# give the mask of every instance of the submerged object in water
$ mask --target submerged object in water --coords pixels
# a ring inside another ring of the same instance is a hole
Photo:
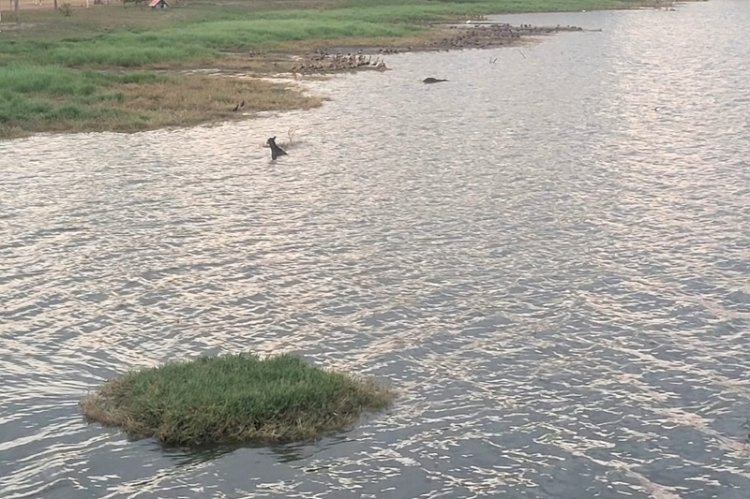
[[[277,145],[275,141],[276,137],[275,136],[267,139],[267,144],[271,149],[272,160],[275,160],[279,156],[284,155],[288,155],[282,148]]]

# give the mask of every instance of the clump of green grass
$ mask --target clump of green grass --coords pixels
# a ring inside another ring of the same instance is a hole
[[[225,443],[257,442],[266,443],[314,439],[328,432],[344,428],[355,422],[363,412],[386,408],[394,397],[394,393],[369,381],[314,367],[297,357],[284,355],[263,359],[253,355],[242,354],[217,357],[202,357],[192,361],[169,363],[163,366],[129,373],[105,383],[96,393],[87,396],[80,402],[85,416],[91,420],[120,427],[135,436],[156,437],[165,444],[195,446]]]

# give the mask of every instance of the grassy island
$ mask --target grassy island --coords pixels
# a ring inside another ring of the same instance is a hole
[[[120,427],[132,435],[144,437],[155,437],[165,444],[191,446],[236,443],[267,443],[314,439],[327,432],[345,428],[355,422],[363,412],[386,408],[395,396],[392,392],[369,381],[314,367],[296,356],[284,355],[261,359],[253,355],[242,354],[217,357],[203,357],[190,361],[169,363],[163,366],[132,372],[108,381],[96,392],[85,397],[81,403],[84,414],[90,420]]]
[[[383,51],[458,48],[441,23],[496,13],[532,12],[631,7],[668,4],[669,0],[209,0],[172,0],[170,9],[152,10],[143,2],[80,7],[81,1],[76,0],[64,10],[54,12],[51,0],[43,0],[48,8],[22,8],[18,20],[6,8],[0,23],[0,139],[29,135],[40,132],[115,131],[125,132],[245,118],[259,111],[301,109],[320,106],[320,99],[304,95],[295,86],[269,82],[260,78],[270,75],[300,76],[334,70],[382,68],[377,57],[363,61],[357,58],[355,67],[339,64],[352,59],[340,58],[320,63],[320,51],[375,48]],[[21,5],[31,5],[31,0],[21,0]],[[246,103],[238,113],[237,103]]]

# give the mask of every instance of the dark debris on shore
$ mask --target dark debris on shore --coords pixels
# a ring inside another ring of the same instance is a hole
[[[515,26],[505,23],[496,23],[481,21],[469,22],[465,25],[450,25],[446,27],[456,33],[431,43],[433,47],[438,50],[466,49],[471,48],[488,48],[509,45],[525,37],[546,35],[561,32],[577,32],[584,31],[582,27],[570,26],[536,26],[525,24]]]
[[[379,57],[374,57],[370,54],[358,53],[336,53],[332,54],[320,50],[305,58],[290,68],[293,73],[309,74],[338,72],[365,69],[371,69],[382,71],[387,69],[385,62]]]
[[[444,36],[426,40],[418,44],[402,46],[340,47],[331,47],[317,50],[313,53],[301,59],[290,70],[297,74],[319,74],[366,69],[373,69],[381,71],[388,69],[381,57],[388,54],[417,51],[430,51],[490,48],[511,45],[527,37],[547,35],[562,32],[583,32],[583,28],[575,26],[536,26],[525,24],[515,26],[508,23],[501,23],[480,20],[476,21],[468,21],[464,24],[447,24],[433,25],[433,27],[440,29]]]

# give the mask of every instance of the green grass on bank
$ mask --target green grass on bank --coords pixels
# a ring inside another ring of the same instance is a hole
[[[272,49],[284,43],[354,38],[399,37],[424,29],[424,22],[462,16],[506,12],[526,12],[628,7],[640,3],[632,0],[406,0],[399,2],[391,0],[353,0],[338,2],[336,7],[314,8],[288,8],[249,1],[227,5],[192,2],[165,12],[155,12],[145,7],[98,6],[90,9],[75,9],[73,16],[67,18],[50,11],[22,11],[22,20],[28,20],[28,28],[0,31],[0,40],[8,41],[0,46],[0,62],[19,61],[70,66],[98,66],[135,67],[157,64],[170,64],[214,60],[221,52]],[[297,1],[281,2],[281,5],[315,5],[319,2]],[[122,24],[112,22],[121,16]]]
[[[110,105],[122,103],[124,97],[122,92],[110,90],[109,85],[119,83],[140,83],[157,80],[155,75],[138,73],[117,75],[87,71],[77,71],[61,67],[14,64],[0,67],[0,135],[4,126],[12,126],[16,121],[28,123],[40,122],[53,123],[65,123],[85,120],[97,122],[114,119],[119,119],[122,112]]]
[[[79,130],[134,130],[163,126],[175,120],[159,117],[160,105],[155,99],[139,101],[147,107],[138,110],[123,87],[135,71],[142,76],[157,69],[221,67],[224,61],[273,52],[304,52],[323,43],[340,43],[417,36],[427,28],[425,22],[494,13],[548,11],[630,7],[644,3],[638,0],[256,0],[217,2],[192,0],[165,11],[154,11],[146,7],[114,5],[75,9],[69,18],[50,10],[21,11],[21,25],[13,23],[11,13],[4,9],[0,29],[0,138],[42,131]],[[204,102],[205,121],[226,118],[219,107]],[[285,108],[304,99],[287,90],[290,99]],[[186,124],[201,122],[196,113],[183,112],[191,117]],[[180,99],[189,105],[194,99],[187,95]],[[178,82],[184,77],[173,73],[171,81]],[[156,90],[156,86],[144,86],[141,91]],[[226,89],[221,99],[231,100]]]
[[[81,403],[84,414],[92,420],[119,427],[136,436],[152,436],[167,444],[197,446],[224,443],[261,442],[277,442],[314,439],[327,432],[345,428],[355,422],[363,412],[381,409],[388,406],[393,398],[393,393],[368,381],[362,381],[343,374],[315,368],[296,357],[283,355],[262,360],[250,354],[209,358],[204,357],[188,362],[170,363],[161,367],[132,372],[104,384],[97,393],[85,397]]]

